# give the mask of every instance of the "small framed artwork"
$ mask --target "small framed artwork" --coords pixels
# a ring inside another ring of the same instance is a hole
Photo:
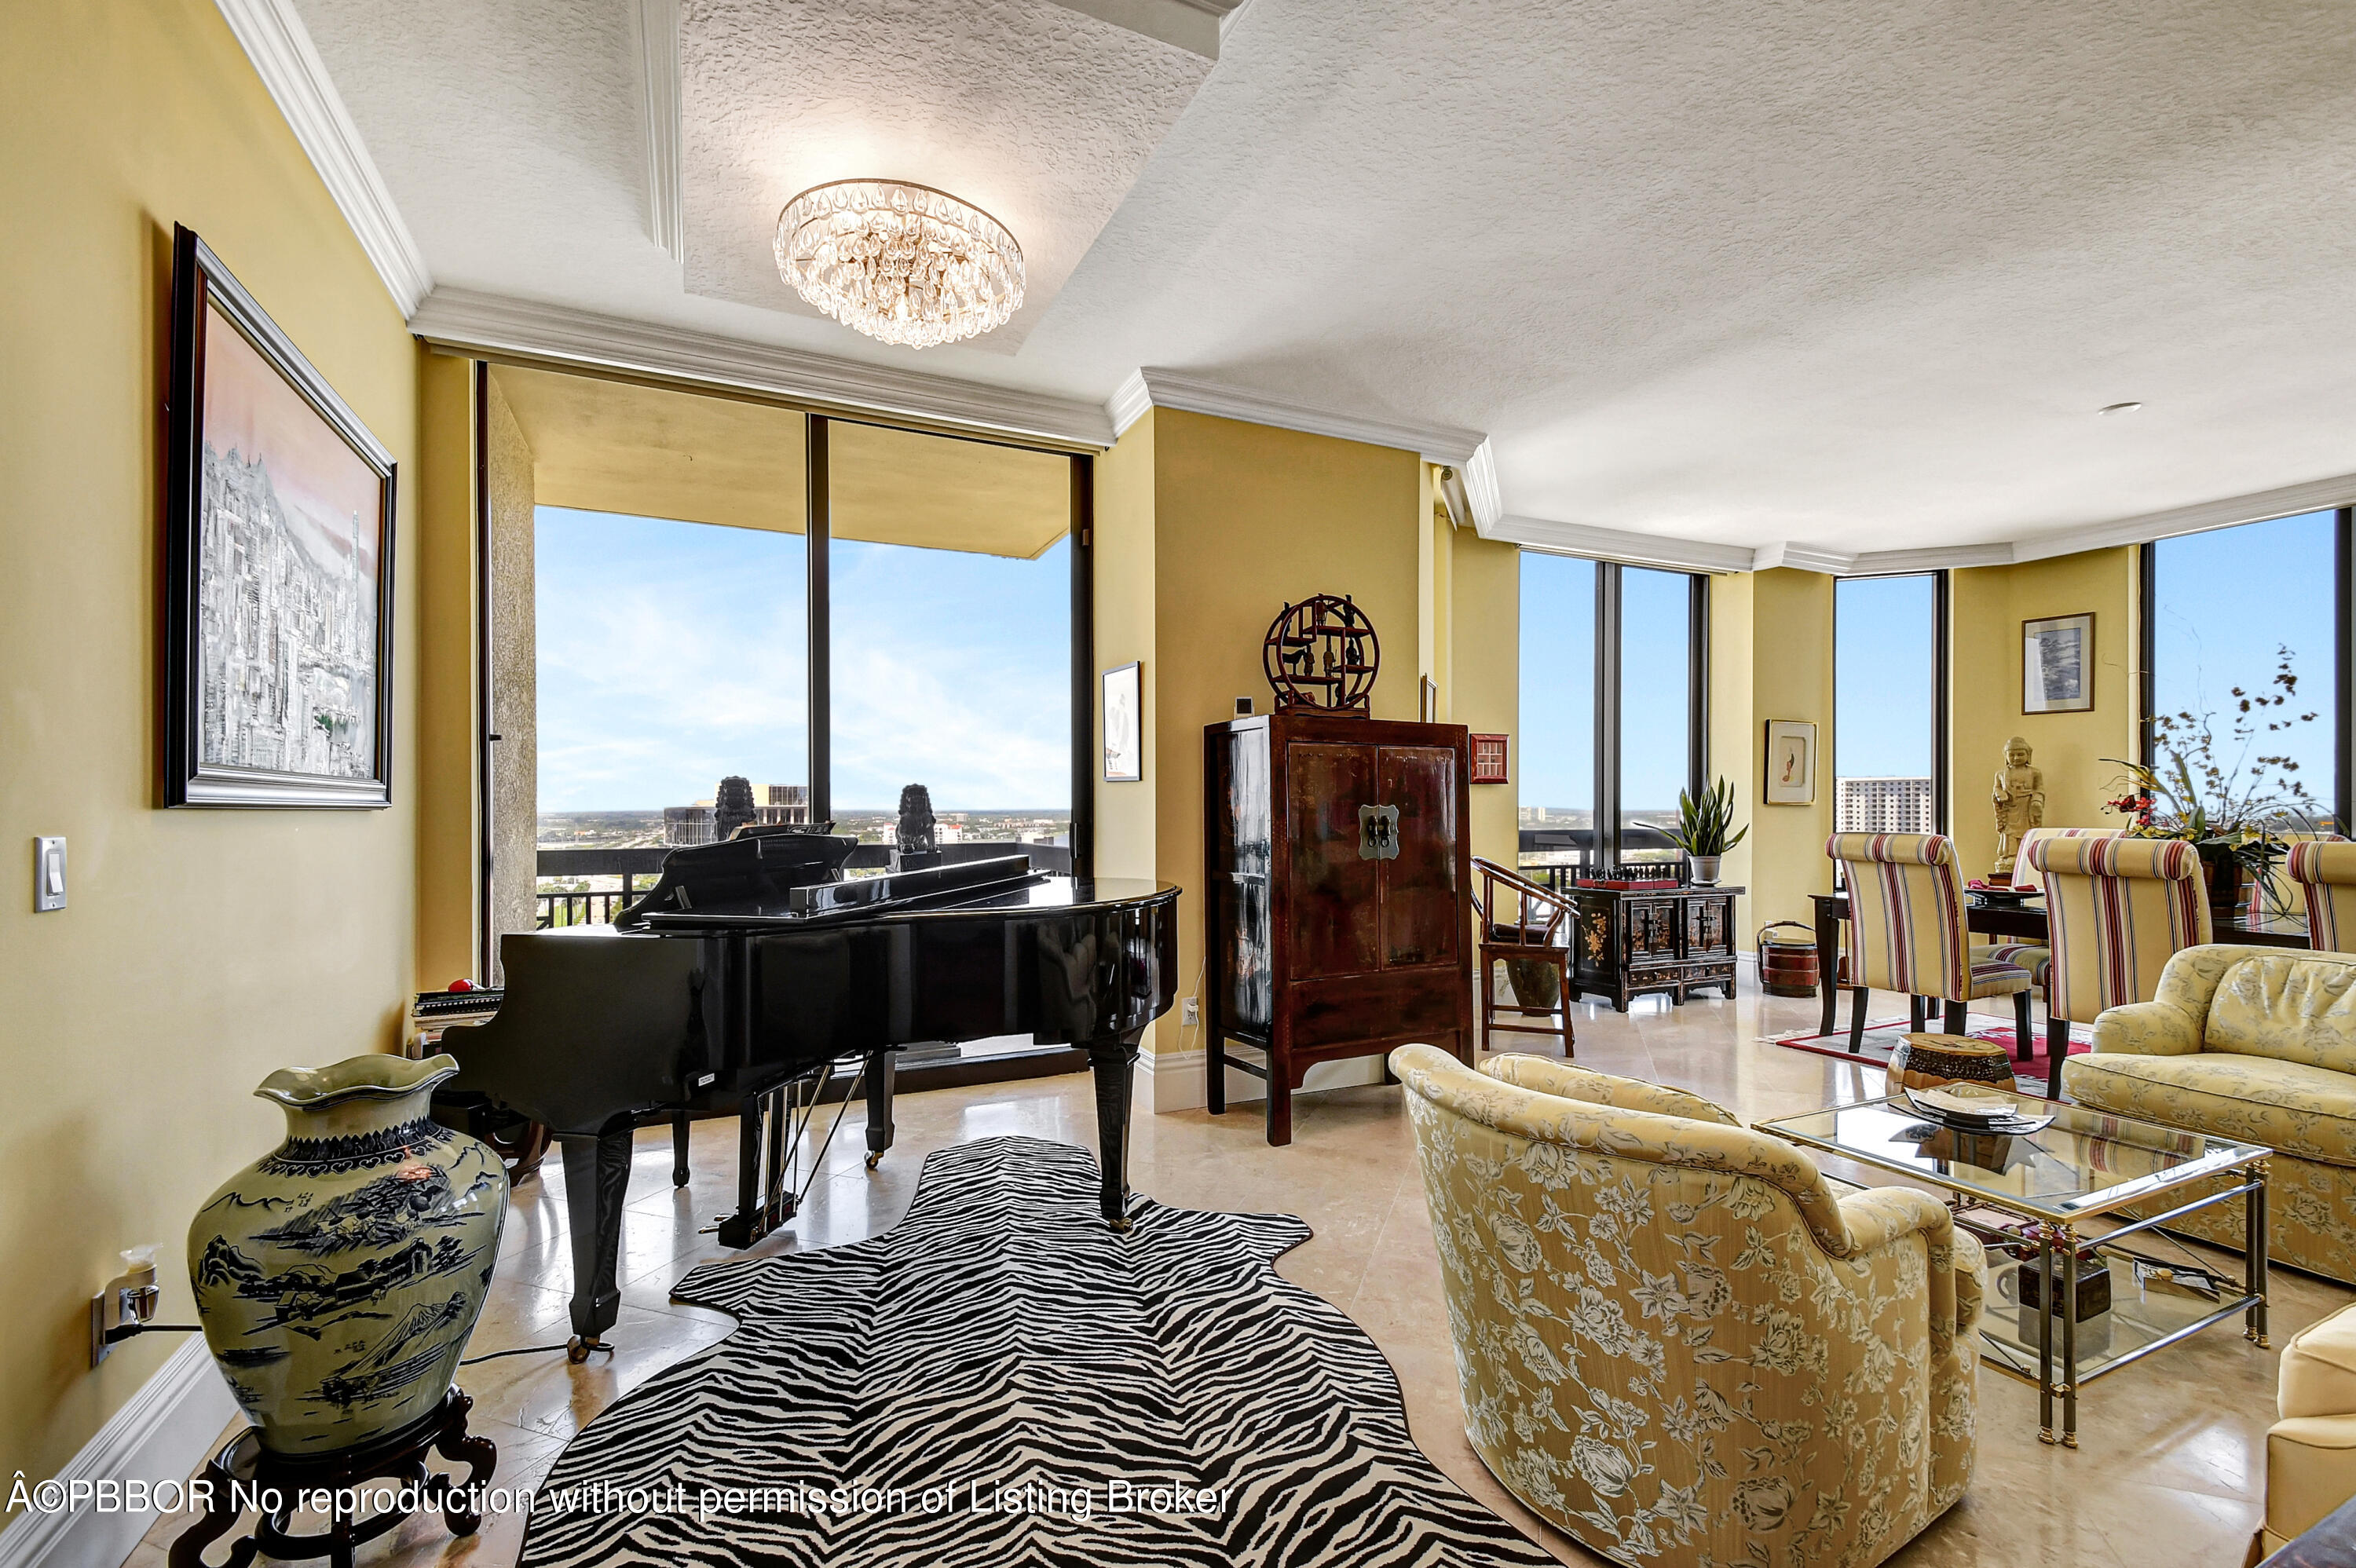
[[[1476,784],[1502,784],[1510,783],[1509,762],[1509,737],[1505,734],[1472,733],[1470,738],[1472,756],[1470,783]]]
[[[1420,720],[1424,722],[1436,722],[1438,718],[1438,688],[1432,678],[1427,675],[1421,677],[1420,693]]]
[[[391,801],[394,464],[387,451],[192,230],[175,229],[165,502],[166,635],[163,731],[165,804],[169,806],[385,807]]]
[[[2089,613],[2023,621],[2023,714],[2092,711],[2094,705],[2094,614]]]
[[[1141,663],[1133,662],[1103,673],[1103,776],[1105,783],[1141,782],[1142,777],[1141,723]]]
[[[1810,720],[1769,720],[1766,724],[1766,764],[1764,772],[1764,800],[1767,805],[1814,805],[1816,790],[1816,724]]]

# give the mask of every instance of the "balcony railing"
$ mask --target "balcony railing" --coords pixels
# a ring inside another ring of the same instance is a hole
[[[622,848],[539,848],[536,869],[540,879],[620,878],[618,888],[538,891],[537,925],[541,930],[607,923],[653,887],[671,849],[668,846]],[[1024,854],[1035,870],[1068,876],[1072,863],[1068,847],[1000,841],[953,843],[940,847],[946,862],[954,863]],[[891,847],[881,843],[862,844],[856,847],[845,866],[849,871],[880,871],[889,868]]]

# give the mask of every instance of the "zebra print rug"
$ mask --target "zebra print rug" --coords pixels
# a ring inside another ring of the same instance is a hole
[[[1554,1561],[1454,1486],[1412,1444],[1396,1378],[1376,1346],[1339,1311],[1269,1266],[1311,1233],[1297,1217],[1197,1212],[1132,1200],[1133,1232],[1115,1237],[1097,1215],[1097,1168],[1087,1152],[1062,1144],[1003,1136],[932,1154],[905,1221],[884,1236],[831,1250],[700,1266],[674,1293],[741,1319],[731,1338],[655,1378],[598,1416],[565,1451],[534,1499],[520,1568],[612,1568],[624,1564],[825,1564],[829,1568],[1007,1568],[1011,1565],[1537,1565]]]

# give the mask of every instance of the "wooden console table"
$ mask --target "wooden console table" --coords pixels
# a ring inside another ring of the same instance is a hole
[[[1694,990],[1719,987],[1730,999],[1735,993],[1734,900],[1747,890],[1727,886],[1624,890],[1572,886],[1562,892],[1573,909],[1572,960],[1568,978],[1569,1000],[1589,990],[1612,997],[1615,1009],[1624,1012],[1636,995],[1665,992],[1679,1004]]]

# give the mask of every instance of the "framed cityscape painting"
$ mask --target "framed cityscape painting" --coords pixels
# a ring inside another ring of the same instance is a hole
[[[2094,708],[2093,672],[2094,615],[2090,613],[2023,621],[2023,714],[2090,711]]]
[[[163,731],[166,805],[383,807],[391,801],[394,465],[390,454],[193,231],[176,229],[165,502],[166,626]]]

